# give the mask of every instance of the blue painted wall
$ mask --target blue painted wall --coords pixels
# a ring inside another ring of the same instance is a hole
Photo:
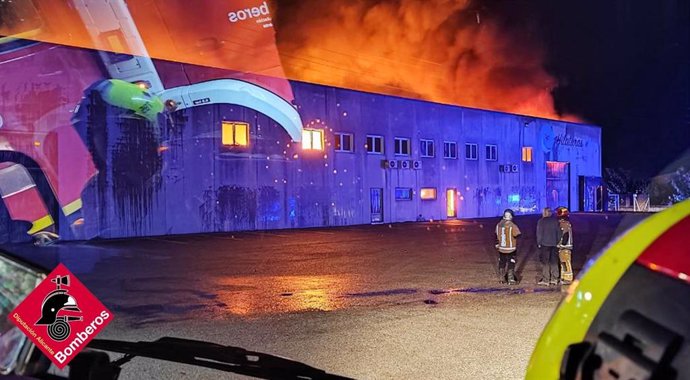
[[[601,176],[601,132],[598,127],[425,102],[303,83],[292,82],[297,106],[306,127],[324,129],[326,146],[323,151],[304,151],[299,143],[293,143],[283,128],[265,116],[246,108],[230,105],[205,105],[179,111],[152,122],[129,118],[94,95],[86,107],[80,107],[76,125],[94,158],[100,174],[83,191],[84,238],[113,238],[152,235],[363,224],[371,222],[370,188],[383,188],[383,222],[413,221],[420,214],[427,218],[446,219],[446,189],[457,189],[458,218],[499,216],[503,209],[510,207],[521,213],[536,213],[547,204],[546,161],[570,162],[569,200],[571,208],[576,210],[578,203],[578,176]],[[245,148],[224,147],[221,142],[221,124],[223,120],[250,123],[250,145]],[[354,152],[334,152],[334,132],[353,133]],[[422,169],[387,169],[382,163],[387,159],[421,160]],[[384,154],[368,154],[365,147],[367,133],[384,136]],[[411,152],[410,157],[397,157],[393,154],[395,137],[410,138]],[[435,145],[435,157],[421,158],[420,139],[432,139]],[[443,141],[457,142],[457,159],[443,158]],[[395,200],[395,188],[410,188],[415,192],[411,201]],[[423,187],[437,188],[437,200],[421,200],[418,190]],[[465,143],[478,143],[478,160],[466,160]],[[485,144],[497,145],[497,161],[491,161],[485,157]],[[533,162],[521,162],[522,146],[533,147]],[[66,223],[61,223],[58,231],[64,239],[75,239]],[[501,172],[500,165],[517,164],[517,173]]]

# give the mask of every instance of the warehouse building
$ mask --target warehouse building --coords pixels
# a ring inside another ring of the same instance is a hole
[[[272,29],[253,22],[228,25],[210,20],[225,20],[227,3],[208,8],[189,18],[184,7],[137,7],[135,3],[113,2],[112,7],[52,6],[47,3],[34,16],[41,23],[16,23],[34,36],[55,37],[54,32],[64,32],[64,40],[3,38],[0,42],[0,63],[9,75],[0,76],[0,162],[0,242],[59,237],[66,240],[267,229],[298,228],[498,216],[507,207],[520,214],[537,213],[543,207],[567,206],[573,210],[596,211],[605,209],[606,203],[601,178],[601,132],[599,127],[433,103],[286,80]],[[60,45],[83,32],[86,27],[91,43],[73,46]],[[191,30],[180,38],[163,38],[170,30]],[[48,17],[59,13],[70,17]]]
[[[87,110],[106,124],[107,138],[98,149],[89,143],[91,151],[107,151],[98,175],[84,190],[84,226],[87,237],[114,237],[266,229],[297,228],[414,221],[419,218],[436,220],[499,216],[506,207],[520,214],[539,213],[542,207],[568,206],[573,210],[595,209],[597,189],[601,190],[601,129],[594,126],[439,104],[291,81],[298,111],[304,124],[301,142],[294,142],[285,128],[253,109],[227,104],[200,105],[175,112],[169,118],[159,120],[159,134],[148,133],[142,122],[114,117],[112,107],[94,104]],[[94,124],[93,117],[87,116],[85,124]]]

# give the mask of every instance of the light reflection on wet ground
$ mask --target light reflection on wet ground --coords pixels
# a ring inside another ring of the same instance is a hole
[[[341,295],[353,286],[353,276],[345,274],[336,275],[267,276],[241,276],[220,278],[216,280],[216,285],[221,289],[229,287],[235,290],[219,290],[218,295],[218,300],[226,305],[225,310],[233,314],[242,316],[269,313],[295,312],[312,310],[325,311],[331,311],[345,306],[346,301]]]
[[[264,315],[359,308],[377,309],[390,306],[413,304],[440,307],[447,301],[459,302],[474,297],[520,297],[527,294],[544,298],[561,289],[535,287],[538,267],[533,235],[537,217],[518,217],[523,234],[517,268],[524,280],[516,287],[501,286],[496,280],[494,241],[492,227],[494,220],[345,227],[328,229],[235,233],[229,238],[228,234],[176,236],[132,240],[65,244],[40,249],[40,256],[54,255],[53,263],[62,262],[71,270],[118,316],[130,320],[133,325],[164,323],[177,320],[208,320],[237,317],[260,317]],[[580,233],[574,266],[577,270],[588,257],[608,242],[620,218],[614,221],[598,215],[575,215],[572,222]],[[27,247],[28,255],[36,255],[36,247]]]

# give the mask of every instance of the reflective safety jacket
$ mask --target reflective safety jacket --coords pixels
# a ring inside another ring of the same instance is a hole
[[[559,235],[559,242],[556,248],[567,249],[571,249],[571,251],[573,247],[572,224],[567,220],[563,219],[559,221],[559,226],[560,230]]]
[[[516,237],[520,235],[521,233],[517,225],[511,221],[507,220],[501,220],[496,227],[496,234],[498,241],[497,247],[500,253],[511,253],[517,250],[517,241]]]

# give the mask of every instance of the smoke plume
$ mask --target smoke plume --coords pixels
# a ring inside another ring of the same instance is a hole
[[[275,0],[277,39],[282,61],[288,78],[302,81],[439,102],[556,119],[567,118],[554,112],[551,91],[558,83],[544,71],[539,20],[531,11],[534,7],[524,0]]]

